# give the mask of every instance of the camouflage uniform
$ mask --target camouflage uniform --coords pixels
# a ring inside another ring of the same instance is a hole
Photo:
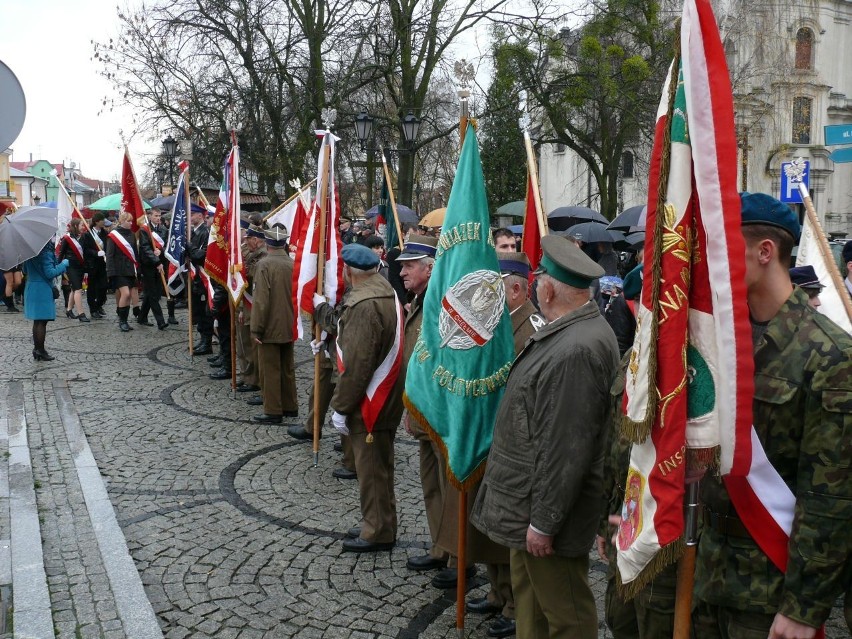
[[[697,607],[693,616],[696,637],[766,637],[776,612],[815,628],[824,623],[845,585],[843,575],[852,542],[849,528],[852,523],[852,367],[852,339],[828,319],[809,308],[807,294],[797,287],[755,342],[755,392],[753,406],[755,430],[771,463],[797,498],[786,575],[781,573],[748,535],[743,533],[732,504],[720,478],[708,477],[702,481],[702,502],[713,516],[700,538],[695,579]],[[724,521],[727,532],[723,533],[719,521]]]
[[[611,401],[612,427],[607,431],[604,451],[608,451],[604,466],[603,501],[602,518],[599,534],[604,538],[608,564],[605,600],[605,621],[615,639],[651,639],[673,636],[673,630],[676,576],[676,564],[667,567],[632,599],[627,602],[618,594],[616,584],[616,549],[612,541],[612,530],[608,523],[608,516],[612,514],[621,515],[624,498],[624,490],[630,459],[631,441],[620,434],[622,415],[622,399],[630,355],[628,351],[622,358],[616,378],[611,389]]]

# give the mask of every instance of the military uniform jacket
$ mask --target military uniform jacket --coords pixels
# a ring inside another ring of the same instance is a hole
[[[617,344],[612,331],[593,302],[588,304],[554,321],[535,333],[514,362],[498,412],[484,479],[473,510],[472,523],[493,540],[510,548],[525,549],[527,528],[530,524],[543,533],[554,536],[553,545],[557,556],[580,556],[589,552],[598,522],[602,476],[604,431],[608,426],[609,392],[618,364]]]
[[[246,248],[243,254],[243,260],[247,278],[247,285],[246,292],[252,296],[252,300],[254,300],[254,281],[259,261],[267,256],[266,246],[263,245],[255,251],[250,251]],[[246,303],[241,299],[241,304],[244,315],[244,320],[249,321],[251,314],[251,309],[254,302],[250,305]]]
[[[209,229],[206,224],[202,223],[196,228],[192,228],[190,234],[189,252],[191,263],[198,267],[203,267],[205,262],[207,247],[209,239]]]
[[[754,612],[779,613],[816,628],[826,620],[837,597],[843,592],[843,573],[852,552],[852,475],[852,338],[824,316],[809,308],[807,294],[796,287],[755,346],[755,391],[753,405],[753,424],[769,461],[795,495],[796,502],[786,575],[782,574],[750,538],[736,537],[705,528],[700,539],[696,572],[696,597],[710,603]],[[721,480],[709,476],[702,481],[702,503],[715,514],[737,515]]]
[[[341,371],[331,402],[332,409],[347,416],[347,425],[353,435],[366,432],[360,408],[373,375],[393,347],[397,330],[396,294],[388,282],[379,273],[375,273],[352,289],[341,303],[337,339],[345,364],[345,369]],[[394,386],[381,410],[374,426],[373,431],[395,430],[399,424],[403,410],[402,393],[404,386],[404,372],[401,370]]]
[[[254,300],[250,323],[251,333],[264,343],[288,343],[294,341],[294,314],[292,294],[292,278],[294,263],[285,250],[270,252],[258,262],[253,282],[254,288]]]
[[[405,319],[405,340],[404,347],[403,368],[407,370],[408,363],[412,355],[416,341],[419,337],[422,324],[423,314],[423,301],[427,292],[425,290],[420,294],[415,296],[410,305],[409,312]],[[409,424],[412,433],[417,440],[426,441],[431,441],[428,435],[416,420],[412,419]]]
[[[536,331],[545,326],[547,322],[537,311],[533,303],[528,299],[524,304],[516,309],[511,315],[515,352],[520,353],[527,341]]]

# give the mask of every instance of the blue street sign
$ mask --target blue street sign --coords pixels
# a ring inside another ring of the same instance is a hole
[[[852,123],[848,124],[824,126],[825,145],[843,145],[852,144]]]
[[[788,177],[785,169],[793,163],[781,163],[781,186],[780,201],[786,203],[803,203],[800,191],[796,182],[792,182]],[[805,188],[809,190],[809,176],[810,166],[809,162],[804,162],[805,166],[801,181],[805,184]]]
[[[829,156],[832,161],[836,163],[847,163],[852,162],[852,148],[844,148],[835,150]]]

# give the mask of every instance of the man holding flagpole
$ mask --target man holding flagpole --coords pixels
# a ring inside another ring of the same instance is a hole
[[[788,268],[792,248],[800,233],[799,221],[790,208],[769,195],[742,193],[741,218],[746,247],[745,276],[754,348],[754,390],[751,470],[747,478],[703,479],[704,528],[698,547],[695,594],[698,602],[693,614],[695,638],[811,639],[825,622],[836,599],[844,592],[852,541],[849,530],[852,519],[852,337],[809,306],[807,293],[791,284]]]
[[[494,541],[510,548],[511,579],[515,602],[517,636],[521,639],[552,637],[597,639],[598,625],[594,597],[588,583],[589,555],[598,519],[597,501],[602,489],[603,443],[607,419],[609,390],[617,370],[619,358],[615,336],[588,292],[593,280],[603,275],[603,270],[566,238],[551,235],[542,238],[543,255],[537,271],[538,301],[548,324],[533,335],[513,364],[495,422],[494,436],[484,477],[471,517],[472,523]]]

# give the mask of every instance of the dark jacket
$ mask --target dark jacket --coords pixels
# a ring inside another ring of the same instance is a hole
[[[138,260],[142,269],[151,269],[155,268],[161,263],[162,249],[160,249],[160,256],[154,255],[155,247],[151,236],[148,231],[144,229],[140,229],[138,236]],[[156,228],[152,226],[152,231],[156,232]]]
[[[347,425],[353,435],[367,431],[361,412],[361,405],[366,396],[368,386],[375,372],[390,352],[397,337],[397,298],[390,284],[379,273],[375,273],[349,291],[343,301],[338,324],[338,345],[343,354],[345,366],[339,377],[331,403],[332,408],[339,413],[347,416]],[[401,370],[376,420],[373,431],[396,430],[403,412],[402,391],[404,387],[404,375]]]
[[[609,413],[609,391],[618,368],[618,351],[615,337],[594,303],[587,304],[543,327],[531,337],[513,365],[496,419],[493,441],[483,482],[473,509],[471,522],[493,540],[510,548],[525,549],[528,525],[554,537],[553,545],[556,555],[572,557],[586,555],[592,545],[598,521],[603,468],[605,432]]]
[[[62,237],[58,258],[60,260],[68,260],[69,268],[80,270],[85,270],[85,253],[83,251],[82,262],[77,256],[77,254],[72,246],[70,241],[67,235]],[[83,250],[82,236],[80,237],[74,238]]]
[[[197,230],[193,228],[190,235],[189,253],[192,264],[198,267],[204,266],[209,238],[209,229],[206,224],[202,223]]]
[[[254,299],[250,322],[251,333],[265,343],[289,343],[294,341],[294,311],[292,293],[292,278],[294,263],[285,250],[270,250],[257,264],[253,282],[254,290]]]
[[[137,275],[135,265],[116,244],[115,240],[109,238],[106,244],[107,274],[110,277],[120,276],[129,277],[134,277]],[[120,227],[114,230],[123,237],[132,247],[138,263],[138,248],[136,244],[136,239],[131,230]]]
[[[95,271],[105,271],[106,267],[105,256],[98,256],[99,251],[106,251],[107,238],[107,234],[105,230],[94,230],[84,233],[81,237],[80,243],[83,248],[87,272],[91,273]],[[92,234],[96,234],[101,241],[103,248],[99,247]]]

